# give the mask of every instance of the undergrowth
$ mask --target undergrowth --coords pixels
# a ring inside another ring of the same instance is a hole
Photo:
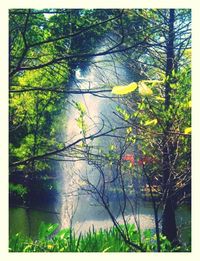
[[[124,241],[116,228],[114,227],[107,230],[100,229],[99,231],[91,230],[83,235],[76,236],[72,230],[68,229],[58,230],[59,224],[46,224],[42,223],[40,227],[37,239],[33,239],[29,237],[23,236],[22,234],[18,233],[10,238],[9,243],[9,251],[12,252],[134,252],[138,251]],[[128,230],[129,238],[133,243],[138,245],[146,252],[157,252],[156,237],[151,230],[144,231],[141,235],[136,229],[134,225],[128,225]],[[161,252],[186,252],[190,251],[190,247],[183,247],[179,246],[174,248],[168,240],[162,235],[160,235],[161,243]],[[122,225],[120,229],[125,229]]]

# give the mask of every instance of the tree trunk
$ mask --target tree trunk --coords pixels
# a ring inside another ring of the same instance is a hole
[[[177,237],[177,232],[175,216],[175,208],[172,196],[173,191],[172,188],[172,177],[170,163],[170,157],[172,157],[174,152],[172,145],[170,141],[169,133],[170,129],[173,119],[168,119],[166,123],[166,127],[164,132],[163,143],[163,190],[165,194],[164,201],[164,208],[162,224],[162,232],[171,242],[175,242]],[[167,79],[165,87],[165,109],[167,113],[170,105],[170,94],[171,90],[170,83],[172,76],[172,72],[174,69],[174,19],[175,21],[174,13],[174,9],[170,9],[169,20],[169,27],[166,51],[167,52],[166,75]]]

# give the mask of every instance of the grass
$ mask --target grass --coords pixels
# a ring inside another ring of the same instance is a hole
[[[34,240],[28,237],[23,236],[19,233],[11,237],[9,241],[9,251],[12,252],[135,252],[136,250],[126,243],[124,241],[116,228],[112,228],[108,230],[103,230],[95,231],[93,230],[84,235],[75,236],[74,232],[70,229],[66,229],[58,231],[58,224],[46,224],[42,223],[40,227],[37,240]],[[129,225],[128,230],[131,241],[143,248],[145,252],[156,252],[157,248],[156,243],[156,238],[152,231],[148,230],[144,231],[142,235],[142,242],[141,242],[139,233],[136,230],[134,225]],[[172,252],[176,251],[187,252],[191,250],[189,248],[185,248],[179,247],[173,248],[170,243],[165,237],[161,235],[161,252]],[[125,229],[122,225],[120,229]]]

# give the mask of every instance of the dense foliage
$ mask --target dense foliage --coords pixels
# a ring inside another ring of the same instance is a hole
[[[138,252],[133,247],[127,244],[122,240],[120,235],[116,228],[112,228],[108,230],[90,231],[83,235],[75,236],[74,232],[69,229],[66,229],[55,232],[58,227],[58,224],[46,224],[42,223],[39,232],[37,241],[19,234],[14,235],[10,238],[10,242],[9,251],[12,252]],[[133,242],[139,244],[143,250],[143,252],[154,252],[157,250],[156,241],[155,242],[156,237],[149,229],[143,232],[142,238],[133,225],[130,225],[128,228],[130,237],[131,237]],[[187,247],[180,247],[173,248],[169,241],[163,236],[161,236],[161,251],[166,252],[186,252],[191,250]]]

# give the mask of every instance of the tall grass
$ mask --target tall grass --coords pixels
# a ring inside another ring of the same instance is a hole
[[[87,234],[83,235],[75,236],[75,233],[71,229],[66,229],[58,231],[58,224],[46,224],[42,223],[40,227],[38,235],[38,239],[34,240],[28,237],[23,236],[19,233],[11,237],[9,243],[9,251],[12,252],[133,252],[137,251],[129,245],[127,245],[121,237],[117,229],[113,227],[108,230],[104,230],[100,229],[99,231],[90,230]],[[134,243],[139,245],[147,252],[155,252],[157,248],[156,243],[156,238],[152,231],[148,230],[144,231],[142,235],[142,241],[140,244],[140,238],[139,234],[136,230],[134,225],[129,225],[128,230],[130,238]],[[172,247],[170,243],[166,238],[161,235],[161,251],[165,252],[180,251],[190,251],[190,249],[188,248],[177,247],[176,249]]]

